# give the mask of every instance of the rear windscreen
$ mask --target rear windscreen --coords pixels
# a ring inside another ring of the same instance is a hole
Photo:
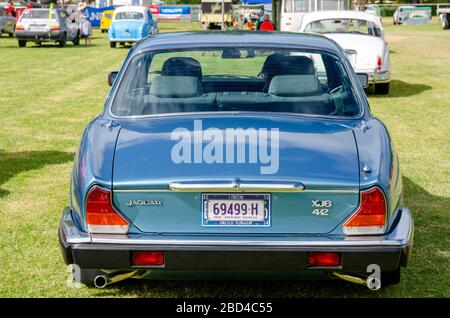
[[[111,108],[112,113],[118,116],[136,116],[170,113],[237,111],[250,111],[283,112],[316,115],[335,116],[357,116],[360,111],[351,83],[343,66],[337,58],[331,54],[290,50],[271,50],[255,48],[217,48],[169,51],[154,51],[140,54],[131,60],[121,80]]]

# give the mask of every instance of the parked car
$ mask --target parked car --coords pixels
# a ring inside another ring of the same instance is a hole
[[[111,48],[116,47],[117,42],[123,45],[126,43],[134,43],[149,35],[158,33],[158,26],[151,13],[149,8],[141,6],[123,6],[117,8],[114,12],[113,20],[108,31],[108,36]]]
[[[367,75],[356,75],[344,52],[335,42],[317,35],[288,33],[223,32],[182,32],[156,35],[143,40],[129,51],[120,72],[109,73],[108,81],[112,87],[103,112],[87,125],[75,158],[71,179],[70,206],[63,209],[59,230],[59,238],[65,263],[74,265],[75,277],[85,283],[101,287],[124,278],[183,278],[201,273],[204,280],[209,274],[248,278],[271,273],[297,277],[304,272],[341,278],[365,283],[368,275],[376,266],[383,285],[399,283],[400,269],[408,264],[413,240],[413,220],[402,199],[403,188],[398,158],[385,125],[372,115],[363,88],[367,83]]]
[[[102,12],[102,13],[100,25],[101,31],[103,33],[107,32],[111,24],[113,18],[114,10],[106,10]]]
[[[65,47],[67,42],[71,40],[74,45],[79,45],[79,27],[75,20],[71,20],[66,12],[60,9],[54,9],[51,11],[48,9],[28,9],[23,12],[17,25],[15,33],[18,40],[19,47],[25,47],[27,42],[34,42],[41,45],[44,42],[54,42],[58,43],[60,47]]]
[[[388,94],[390,89],[391,73],[390,57],[388,45],[384,39],[384,31],[381,23],[378,17],[369,13],[354,11],[318,11],[304,15],[299,32],[312,32],[321,34],[337,42],[345,51],[356,73],[361,74],[366,74],[369,79],[369,84],[375,85],[375,92],[379,94]]]
[[[3,33],[7,33],[10,37],[14,37],[15,21],[15,17],[12,16],[8,14],[4,7],[0,6],[0,37]]]

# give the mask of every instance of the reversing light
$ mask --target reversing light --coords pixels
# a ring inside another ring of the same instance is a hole
[[[89,233],[103,233],[124,234],[128,232],[128,222],[121,216],[115,210],[111,203],[111,192],[107,190],[98,187],[94,187],[88,192],[86,207],[86,220]]]
[[[343,230],[346,235],[363,235],[380,234],[384,233],[386,222],[386,202],[385,197],[381,189],[377,187],[375,187],[366,191],[362,191],[360,195],[360,205],[358,209],[344,225]]]
[[[311,252],[309,253],[308,254],[308,266],[313,267],[318,267],[331,266],[336,267],[334,266],[339,266],[341,262],[341,255],[340,253],[332,252]]]
[[[132,252],[132,266],[163,266],[165,262],[164,259],[164,252],[158,251],[144,251],[140,252]]]

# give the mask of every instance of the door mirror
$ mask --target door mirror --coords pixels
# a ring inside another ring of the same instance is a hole
[[[368,75],[366,74],[357,74],[357,76],[361,85],[363,88],[367,88],[368,86]]]
[[[108,82],[109,86],[112,86],[118,74],[118,72],[117,71],[113,71],[108,74]]]

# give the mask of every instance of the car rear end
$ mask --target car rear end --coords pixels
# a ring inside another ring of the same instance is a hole
[[[27,9],[22,14],[19,21],[16,26],[15,34],[19,42],[22,41],[40,42],[51,41],[59,41],[63,34],[58,16],[58,11],[56,10],[51,11],[47,9]]]
[[[351,67],[337,58],[340,50],[332,54],[295,50],[254,47],[249,45],[239,50],[231,46],[215,48],[196,47],[190,51],[168,49],[149,53],[143,52],[125,63],[126,68],[115,82],[113,89],[114,98],[107,112],[115,118],[114,124],[100,117],[92,122],[84,136],[72,178],[72,206],[64,209],[59,230],[59,237],[65,261],[85,269],[104,269],[107,276],[121,269],[138,278],[202,277],[211,271],[222,277],[241,272],[243,277],[271,275],[301,278],[305,273],[324,274],[365,283],[368,270],[375,264],[381,272],[396,277],[401,266],[406,266],[409,260],[413,236],[413,224],[410,212],[400,204],[402,189],[397,160],[391,149],[384,125],[368,116],[363,121],[359,116],[365,112],[363,93],[354,74],[334,76]],[[267,93],[261,91],[271,75]],[[318,76],[318,65],[326,69]],[[264,80],[255,75],[263,72]]]

